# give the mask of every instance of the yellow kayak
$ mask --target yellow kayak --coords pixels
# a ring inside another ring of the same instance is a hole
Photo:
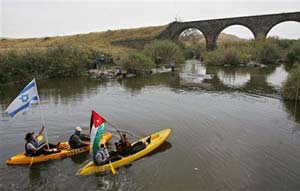
[[[45,162],[49,160],[54,160],[68,157],[76,155],[83,153],[88,152],[90,148],[90,146],[86,146],[81,148],[75,149],[71,149],[68,143],[69,142],[64,142],[60,143],[59,148],[61,151],[56,153],[45,155],[33,156],[35,157],[26,156],[24,152],[16,155],[7,160],[6,163],[12,165],[26,165],[38,163]],[[110,133],[103,133],[101,141],[102,143],[106,143],[112,138],[112,134]]]
[[[166,129],[159,132],[155,133],[151,135],[151,143],[148,144],[145,149],[142,150],[136,153],[123,158],[117,161],[111,163],[114,168],[116,168],[125,165],[143,157],[156,149],[167,139],[171,132],[171,129]],[[102,166],[96,166],[92,161],[79,170],[79,175],[89,175],[95,173],[106,171],[111,169],[110,164],[100,165]],[[146,140],[149,136],[138,140],[145,142]]]

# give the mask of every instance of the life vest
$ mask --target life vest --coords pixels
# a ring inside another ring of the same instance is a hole
[[[107,157],[103,148],[99,148],[97,152],[94,156],[93,158],[94,162],[96,165],[100,165],[105,164],[106,160],[107,162]]]
[[[39,144],[37,140],[35,139],[34,139],[30,142],[34,145],[33,146],[37,148],[38,146],[39,148]]]
[[[28,149],[27,146],[30,142],[35,148],[37,148],[39,146],[37,141],[35,140],[30,140],[32,141],[28,142],[25,143],[25,153],[28,155],[30,155],[34,154],[34,151]]]
[[[69,139],[69,144],[71,148],[78,148],[82,146],[80,142],[78,142],[73,139],[75,135],[79,140],[81,138],[76,134],[75,133],[71,135]]]

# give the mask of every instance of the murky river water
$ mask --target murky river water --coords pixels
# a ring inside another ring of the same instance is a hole
[[[96,80],[78,79],[50,80],[38,81],[38,84],[50,142],[54,143],[68,139],[75,126],[81,126],[87,131],[89,123],[91,109],[98,111],[108,120],[122,129],[128,130],[138,136],[145,136],[165,128],[172,128],[173,131],[167,142],[151,155],[137,161],[126,167],[119,168],[117,175],[113,176],[110,172],[84,177],[80,177],[75,175],[79,168],[83,166],[90,158],[88,154],[68,158],[35,165],[30,168],[26,166],[6,166],[5,160],[24,149],[24,134],[33,130],[37,131],[41,128],[40,116],[38,108],[32,108],[25,113],[14,118],[10,118],[3,114],[6,107],[24,85],[3,87],[0,96],[1,113],[0,124],[0,190],[300,190],[300,136],[299,131],[300,111],[294,109],[295,103],[282,101],[277,93],[287,74],[283,66],[275,66],[264,68],[228,68],[206,67],[195,61],[189,61],[182,69],[182,73],[189,74],[181,79],[178,73],[172,74],[162,74],[145,78],[136,78],[119,81],[101,82]],[[113,131],[109,126],[106,130]],[[132,140],[137,139],[132,136]]]

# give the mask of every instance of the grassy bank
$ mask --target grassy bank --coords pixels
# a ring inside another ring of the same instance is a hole
[[[159,26],[157,27],[147,27],[132,29],[128,29],[100,32],[57,37],[50,37],[26,39],[0,39],[0,83],[4,83],[18,81],[26,81],[32,77],[41,78],[55,78],[80,76],[90,68],[94,67],[100,55],[103,54],[108,58],[113,56],[114,62],[109,59],[111,64],[117,63],[118,64],[124,63],[128,56],[128,52],[131,48],[113,45],[111,44],[116,41],[137,40],[144,39],[148,40],[152,39],[160,33],[166,26]]]
[[[33,78],[45,79],[48,78],[75,77],[80,76],[88,69],[94,67],[97,61],[97,58],[103,53],[96,49],[85,47],[81,47],[62,45],[57,46],[49,47],[42,49],[23,49],[22,51],[18,51],[15,49],[11,49],[4,51],[0,51],[0,83],[4,83],[18,81],[27,81]],[[107,58],[109,55],[105,54]]]

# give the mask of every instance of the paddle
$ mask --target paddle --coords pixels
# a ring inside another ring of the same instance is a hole
[[[105,146],[105,149],[104,149],[106,153],[108,156],[110,167],[113,175],[117,174],[116,173],[116,172],[111,162],[109,153],[108,152]]]
[[[29,167],[31,167],[33,163],[33,161],[34,155],[33,157],[32,155],[31,160]]]

